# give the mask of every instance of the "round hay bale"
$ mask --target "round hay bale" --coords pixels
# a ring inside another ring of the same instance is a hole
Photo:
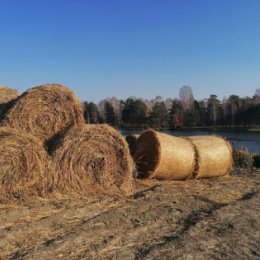
[[[105,193],[121,193],[128,194],[132,192],[132,186],[134,165],[125,139],[113,128],[107,125],[83,125],[85,126],[70,129],[67,133],[60,137],[56,142],[56,146],[52,152],[53,160],[53,172],[55,187],[62,192],[74,192],[91,195],[95,195]]]
[[[8,126],[16,129],[23,130],[34,135],[43,141],[48,141],[65,129],[75,125],[84,125],[84,119],[82,106],[79,100],[69,88],[59,84],[48,84],[36,87],[30,89],[24,93],[17,99],[15,103],[7,113],[3,122],[3,126]]]
[[[3,104],[8,102],[18,97],[19,95],[19,93],[15,90],[11,88],[4,86],[0,86],[0,104]]]
[[[184,138],[176,137],[161,133],[159,133],[153,130],[147,130],[139,137],[137,142],[136,149],[134,156],[135,161],[141,178],[145,178],[149,177],[159,179],[180,180],[184,180],[188,178],[193,172],[195,163],[195,152],[192,143]]]
[[[3,119],[4,116],[6,112],[11,106],[12,101],[18,97],[19,95],[19,93],[15,90],[8,87],[0,87],[0,120]]]
[[[20,198],[27,194],[43,195],[47,188],[47,180],[46,175],[49,163],[49,157],[43,146],[42,142],[35,137],[22,131],[6,127],[0,127],[0,194],[5,197]]]
[[[136,147],[137,142],[137,138],[138,139],[140,135],[136,134],[132,134],[125,137],[125,138],[128,144],[129,149],[132,156],[134,155]]]
[[[194,174],[194,178],[205,178],[212,177],[223,176],[230,172],[232,168],[232,162],[233,164],[232,155],[232,148],[229,142],[223,138],[218,136],[193,136],[187,138],[194,144],[197,154],[197,163],[198,163],[196,171]]]

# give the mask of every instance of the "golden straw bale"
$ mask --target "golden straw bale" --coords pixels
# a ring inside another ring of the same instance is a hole
[[[0,104],[3,104],[8,102],[18,97],[19,95],[19,93],[15,90],[11,88],[3,86],[3,88],[1,85],[0,90]]]
[[[132,156],[134,155],[137,142],[137,138],[138,139],[140,135],[136,134],[130,134],[132,135],[128,135],[125,137],[129,147],[130,152]]]
[[[48,84],[36,87],[30,89],[24,93],[17,99],[15,103],[7,113],[3,122],[3,125],[25,131],[34,135],[43,141],[48,141],[65,129],[75,125],[84,125],[84,119],[82,106],[79,100],[69,88],[59,84]]]
[[[176,137],[161,133],[159,133],[153,130],[147,130],[139,137],[137,143],[135,152],[134,157],[139,173],[142,178],[150,177],[158,179],[180,180],[184,180],[188,178],[193,172],[195,164],[195,152],[192,143],[184,138]]]
[[[75,192],[89,195],[93,194],[112,193],[121,193],[128,194],[132,192],[132,186],[134,165],[125,139],[113,128],[107,125],[85,125],[81,127],[76,127],[71,129],[56,141],[52,151],[53,161],[53,172],[55,187],[62,192]]]
[[[193,136],[188,138],[194,145],[198,156],[197,161],[198,162],[197,169],[194,175],[198,178],[204,178],[220,176],[226,175],[232,168],[232,162],[233,164],[232,155],[232,148],[229,142],[223,138],[218,136]]]
[[[48,171],[49,157],[43,146],[42,142],[35,137],[22,131],[6,127],[0,127],[0,193],[1,197],[20,198],[28,194],[43,195],[47,189],[47,179],[46,174]]]
[[[4,115],[9,108],[11,107],[12,103],[12,101],[18,97],[19,95],[19,93],[15,90],[8,87],[0,87],[0,121],[4,116]]]

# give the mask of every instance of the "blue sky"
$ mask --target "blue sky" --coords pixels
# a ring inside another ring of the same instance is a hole
[[[0,0],[0,85],[8,85],[21,91],[33,86],[49,82],[58,82],[66,84],[74,90],[82,100],[98,101],[102,98],[116,96],[121,99],[130,96],[150,98],[160,95],[164,97],[178,97],[181,85],[188,85],[192,87],[195,98],[201,99],[215,93],[220,98],[234,94],[242,96],[252,96],[256,88],[260,88],[260,0],[88,0]]]

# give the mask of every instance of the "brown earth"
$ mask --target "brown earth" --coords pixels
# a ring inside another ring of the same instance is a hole
[[[107,199],[91,200],[81,197],[39,200],[22,205],[8,204],[0,204],[0,259],[71,260],[77,259],[114,260],[135,260],[144,259],[149,260],[192,259],[260,259],[260,221],[259,212],[260,196],[259,192],[260,170],[252,172],[237,172],[231,176],[220,178],[181,182],[155,182],[153,187],[137,193],[128,199],[111,198]]]

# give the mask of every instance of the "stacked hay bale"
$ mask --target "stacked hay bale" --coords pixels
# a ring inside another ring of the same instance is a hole
[[[37,195],[43,195],[51,191],[58,191],[64,193],[73,192],[87,195],[111,194],[119,193],[130,194],[132,189],[132,173],[134,167],[126,141],[115,129],[105,125],[85,125],[82,106],[79,100],[69,88],[59,84],[47,84],[29,89],[15,100],[12,106],[7,112],[3,121],[2,136],[0,134],[1,151],[0,160],[2,165],[0,167],[0,190],[2,195],[13,197],[24,197],[24,192]],[[47,152],[53,155],[51,159]]]
[[[113,128],[107,125],[85,125],[81,127],[76,127],[71,129],[57,140],[55,147],[52,152],[53,164],[52,175],[54,176],[56,189],[68,192],[72,191],[84,194],[109,193],[120,193],[129,194],[132,190],[132,174],[134,166],[128,148],[127,144],[123,137]]]
[[[18,97],[19,95],[19,93],[15,90],[8,87],[3,87],[5,86],[1,87],[0,88],[0,121],[2,120],[7,110],[11,107],[12,101]]]
[[[0,127],[0,194],[2,198],[15,198],[22,199],[28,195],[43,195],[48,191],[49,185],[48,170],[50,159],[41,142],[35,137],[22,131],[6,127]]]
[[[35,87],[28,90],[20,96],[6,114],[3,123],[3,125],[24,131],[35,136],[44,142],[47,142],[66,129],[73,126],[79,126],[84,124],[84,119],[82,106],[79,100],[71,90],[65,86],[60,84],[47,84],[41,86]]]
[[[182,180],[189,178],[192,174],[194,169],[195,163],[195,152],[192,143],[184,138],[176,137],[161,133],[155,131],[150,129],[144,132],[138,139],[136,146],[136,150],[134,155],[134,159],[136,163],[140,178],[145,178],[149,177],[159,179]]]

